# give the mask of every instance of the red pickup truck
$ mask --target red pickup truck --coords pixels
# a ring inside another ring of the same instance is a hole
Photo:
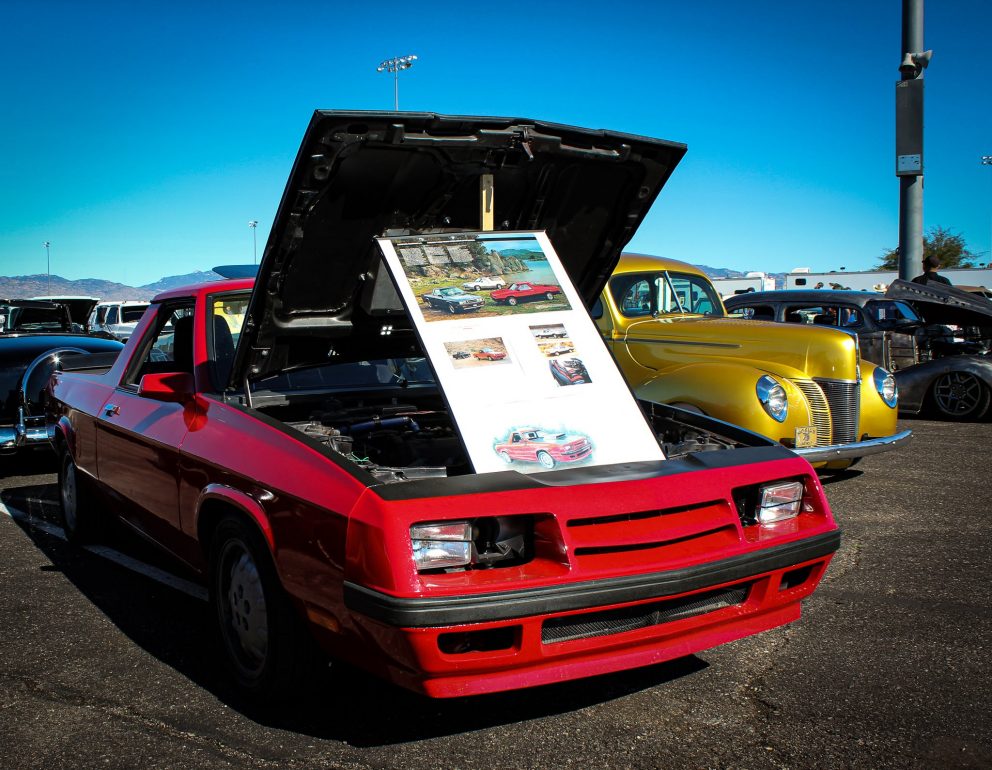
[[[667,459],[587,467],[567,465],[537,473],[474,471],[446,399],[372,239],[399,226],[471,228],[478,213],[478,174],[494,174],[498,220],[545,230],[585,300],[594,300],[624,244],[685,150],[681,144],[517,119],[448,117],[425,114],[315,113],[277,213],[256,281],[232,280],[170,291],[156,297],[111,369],[56,372],[51,382],[50,418],[60,459],[60,497],[65,530],[74,542],[95,536],[107,511],[203,575],[229,670],[244,692],[261,697],[288,695],[304,675],[313,645],[406,687],[441,698],[531,686],[647,665],[712,647],[796,619],[839,544],[839,534],[816,475],[804,459],[752,433],[668,406],[642,405]],[[616,212],[596,230],[573,221],[589,210]],[[581,189],[590,200],[574,206]]]

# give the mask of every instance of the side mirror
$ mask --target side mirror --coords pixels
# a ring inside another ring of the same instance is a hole
[[[195,391],[195,384],[192,374],[184,372],[161,373],[147,374],[142,377],[139,384],[138,395],[149,399],[166,402],[184,403],[192,399]]]

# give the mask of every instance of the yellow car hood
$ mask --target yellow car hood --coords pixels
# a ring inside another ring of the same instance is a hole
[[[733,360],[773,374],[791,378],[808,377],[853,380],[857,379],[857,338],[843,331],[805,325],[784,324],[740,319],[699,316],[663,316],[658,318],[636,320],[626,325],[622,340],[632,358],[642,366],[660,371],[679,368],[694,361]]]

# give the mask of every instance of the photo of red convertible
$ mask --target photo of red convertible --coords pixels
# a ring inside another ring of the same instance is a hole
[[[553,300],[557,295],[561,294],[560,286],[547,284],[527,283],[512,283],[508,287],[490,292],[490,297],[498,303],[513,306],[522,301],[541,299]]]
[[[569,463],[583,460],[591,456],[593,448],[591,443],[586,436],[574,433],[548,431],[543,429],[527,427],[511,431],[505,441],[494,446],[494,451],[508,464],[514,461],[534,462],[550,469],[555,467],[559,463]]]
[[[678,143],[537,121],[397,112],[316,112],[306,132],[253,280],[237,279],[171,289],[155,297],[113,364],[73,356],[50,380],[47,418],[59,464],[59,499],[64,532],[74,545],[101,538],[103,520],[111,517],[142,536],[206,587],[221,658],[240,692],[261,702],[292,697],[313,674],[312,661],[340,660],[429,697],[464,697],[603,675],[682,657],[796,620],[841,541],[819,479],[805,459],[759,435],[669,406],[642,401],[636,413],[666,459],[589,467],[580,461],[594,450],[583,435],[516,429],[494,448],[510,460],[497,472],[475,470],[460,426],[487,416],[453,408],[432,367],[477,363],[453,354],[494,344],[505,323],[433,352],[420,343],[417,304],[405,305],[374,239],[398,229],[463,236],[478,227],[480,174],[489,174],[510,230],[544,232],[586,305],[599,295],[623,248],[686,150]],[[543,365],[533,372],[536,393],[551,385]],[[557,408],[577,391],[557,389]],[[329,692],[326,697],[346,701],[348,692]]]

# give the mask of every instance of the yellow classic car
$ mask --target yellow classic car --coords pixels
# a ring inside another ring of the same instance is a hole
[[[600,329],[632,388],[640,399],[677,406],[744,427],[791,447],[822,469],[837,470],[848,467],[862,457],[895,448],[909,440],[912,431],[897,432],[897,394],[894,378],[885,369],[860,360],[857,337],[842,330],[728,318],[717,291],[703,271],[685,262],[625,253],[592,312]]]

